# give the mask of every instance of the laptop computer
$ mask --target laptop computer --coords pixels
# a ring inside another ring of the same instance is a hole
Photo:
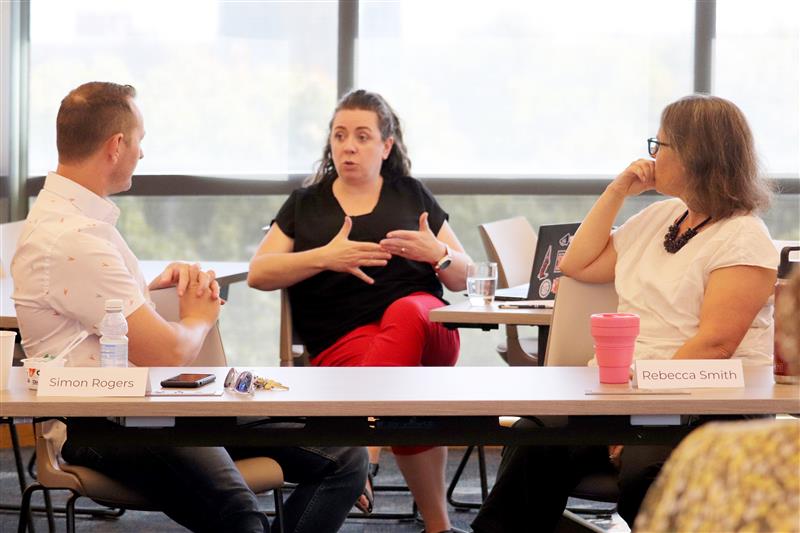
[[[580,223],[542,225],[539,229],[531,275],[529,283],[503,289],[498,289],[495,296],[496,300],[501,302],[506,301],[519,304],[523,301],[531,307],[552,307],[558,284],[558,279],[561,275],[559,264]]]

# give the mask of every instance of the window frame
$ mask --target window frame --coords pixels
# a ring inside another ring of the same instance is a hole
[[[4,3],[0,15],[0,26],[7,30],[0,64],[8,74],[7,79],[0,79],[0,93],[6,92],[9,105],[4,116],[0,116],[0,131],[7,140],[0,149],[8,168],[0,168],[0,190],[9,200],[6,206],[0,206],[0,220],[18,220],[26,217],[29,197],[36,196],[43,185],[44,176],[27,176],[29,94],[30,0]],[[599,194],[611,180],[610,176],[580,175],[567,178],[561,174],[539,175],[519,175],[505,174],[498,178],[486,175],[418,176],[435,194],[568,195]],[[140,196],[184,196],[285,195],[301,185],[306,175],[295,174],[250,176],[248,180],[233,177],[165,174],[136,176],[131,189],[122,194]],[[716,0],[695,0],[695,27],[693,88],[695,92],[711,92],[713,61],[713,46],[716,24]],[[337,96],[341,97],[354,86],[359,14],[359,0],[338,0]],[[771,178],[777,182],[779,193],[800,194],[800,176],[789,174],[772,174]]]

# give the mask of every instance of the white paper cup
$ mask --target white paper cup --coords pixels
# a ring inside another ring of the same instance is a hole
[[[17,333],[14,331],[4,331],[0,331],[0,390],[5,390],[9,388],[9,377],[13,362],[15,340]]]
[[[21,360],[25,371],[26,384],[30,390],[37,390],[41,368],[45,366],[61,367],[65,366],[66,359],[64,358],[57,361],[51,360],[45,360],[41,358],[30,358]]]

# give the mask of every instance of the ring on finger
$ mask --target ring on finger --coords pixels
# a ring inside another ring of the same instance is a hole
[[[401,253],[405,253],[406,252],[406,248],[405,247],[401,247]]]

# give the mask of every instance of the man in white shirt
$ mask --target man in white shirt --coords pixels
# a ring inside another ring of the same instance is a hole
[[[55,354],[83,329],[91,333],[68,357],[70,366],[99,366],[99,324],[104,314],[104,301],[111,298],[121,299],[129,327],[129,362],[138,366],[185,366],[193,361],[220,312],[219,288],[212,271],[202,272],[197,265],[173,264],[147,286],[135,257],[115,227],[120,210],[106,197],[130,189],[133,172],[143,153],[140,145],[145,133],[142,115],[135,102],[135,90],[132,86],[93,81],[76,88],[62,101],[57,120],[59,162],[56,172],[49,173],[22,232],[11,267],[15,290],[13,296],[26,355]],[[225,448],[76,447],[69,443],[62,423],[52,422],[46,432],[64,445],[60,452],[68,462],[91,467],[131,485],[163,504],[165,514],[194,531],[264,531],[266,517],[258,511],[256,498],[243,481]],[[286,531],[337,531],[365,484],[367,459],[363,448],[276,448],[269,453],[283,466],[285,478],[301,483],[287,503],[284,527]],[[148,290],[177,285],[180,301],[179,322],[167,322],[151,307]],[[263,455],[262,450],[252,449],[250,455]]]

